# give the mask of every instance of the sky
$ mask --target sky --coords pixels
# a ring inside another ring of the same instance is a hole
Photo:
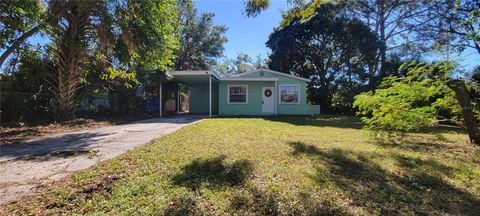
[[[247,17],[243,14],[244,4],[244,0],[196,0],[195,4],[199,12],[211,12],[215,14],[214,21],[215,25],[225,25],[228,29],[226,36],[229,40],[225,45],[224,55],[231,58],[238,56],[236,55],[242,52],[248,54],[253,57],[260,55],[265,58],[269,55],[270,49],[265,46],[265,43],[268,39],[268,37],[275,27],[279,26],[281,19],[281,10],[288,9],[287,0],[272,0],[269,8],[256,17]]]
[[[226,35],[228,41],[225,45],[224,55],[230,58],[234,58],[240,53],[244,53],[249,54],[253,58],[259,55],[264,58],[268,57],[271,50],[264,45],[268,38],[269,34],[273,31],[274,28],[279,26],[281,19],[281,11],[290,8],[286,0],[271,0],[269,8],[256,17],[247,17],[243,14],[244,8],[244,0],[194,0],[195,4],[199,12],[210,12],[215,14],[214,19],[214,24],[219,25],[224,25],[228,28]],[[476,65],[480,64],[479,54],[472,48],[466,50],[459,56],[454,54],[450,57],[459,63],[462,69],[469,71]],[[427,61],[440,60],[444,60],[445,56],[433,55],[424,56]],[[38,36],[30,38],[30,42],[37,43],[46,43],[45,37]]]
[[[265,43],[268,39],[269,34],[273,31],[274,28],[279,26],[281,19],[281,11],[290,8],[286,0],[271,0],[271,4],[269,8],[256,17],[245,17],[243,14],[244,4],[244,0],[195,0],[195,4],[199,12],[210,12],[215,14],[214,21],[215,25],[224,25],[229,28],[226,34],[228,41],[225,45],[224,55],[230,58],[236,57],[238,53],[246,53],[253,57],[259,55],[264,58],[268,57],[270,49],[265,46]],[[461,67],[468,71],[472,69],[476,65],[480,64],[479,56],[476,50],[470,48],[465,50],[461,55],[452,55],[451,58],[459,63]],[[427,61],[440,60],[444,60],[445,56],[433,55],[423,56]]]

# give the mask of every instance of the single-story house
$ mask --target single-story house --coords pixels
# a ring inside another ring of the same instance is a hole
[[[306,98],[306,85],[311,80],[300,77],[267,69],[258,69],[253,71],[234,75],[226,77],[222,77],[212,71],[173,71],[168,73],[176,80],[188,86],[190,91],[189,102],[189,109],[190,113],[197,113],[225,115],[312,115],[320,113],[320,106],[307,103]]]

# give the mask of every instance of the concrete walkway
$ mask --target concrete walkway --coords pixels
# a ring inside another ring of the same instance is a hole
[[[149,142],[153,139],[160,136],[171,133],[185,126],[198,120],[202,119],[202,116],[178,116],[167,118],[156,118],[139,121],[121,125],[111,126],[89,130],[62,134],[30,141],[18,144],[6,145],[0,146],[0,204],[5,204],[10,202],[21,196],[33,193],[35,188],[43,184],[58,180],[66,176],[70,173],[90,167],[101,161],[110,159],[138,146]]]

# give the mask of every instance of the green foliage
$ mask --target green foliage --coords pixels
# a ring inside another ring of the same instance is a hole
[[[475,108],[474,110],[477,121],[478,122],[480,122],[480,65],[476,67],[475,67],[472,74],[471,79],[471,81],[467,87],[469,90],[469,95],[472,101],[472,103]]]
[[[378,41],[375,34],[370,31],[369,27],[358,20],[349,18],[343,11],[343,5],[324,3],[317,7],[314,14],[306,20],[296,15],[297,9],[290,11],[292,16],[285,15],[284,19],[296,18],[288,21],[289,25],[276,29],[270,36],[266,44],[271,50],[269,67],[274,70],[282,71],[288,73],[293,73],[300,76],[313,79],[308,88],[308,99],[315,103],[319,103],[323,110],[330,110],[334,108],[349,109],[350,105],[332,106],[332,98],[336,97],[336,101],[351,101],[353,96],[352,92],[357,92],[363,89],[366,82],[374,76],[366,68],[374,62]],[[344,100],[338,97],[350,96]]]
[[[27,31],[40,22],[42,18],[46,15],[45,12],[46,12],[45,7],[41,0],[14,0],[12,1],[0,1],[0,48],[4,49],[10,45],[18,36],[20,34]]]
[[[134,72],[127,73],[124,71],[118,70],[111,67],[107,68],[106,67],[105,73],[101,75],[101,80],[115,81],[123,83],[124,87],[128,88],[132,88],[134,84],[138,84],[139,82],[136,78],[136,73]]]
[[[1,117],[2,123],[15,122],[38,121],[47,119],[51,113],[51,100],[53,96],[49,85],[44,81],[54,64],[43,57],[39,51],[27,49],[19,52],[13,57],[12,62],[15,66],[7,70],[0,74],[0,99]]]
[[[434,1],[430,2],[431,8],[425,16],[417,21],[422,23],[419,27],[422,34],[420,34],[420,38],[427,41],[431,39],[433,47],[443,47],[447,46],[447,50],[451,47],[455,48],[455,50],[461,53],[467,48],[474,48],[480,56],[480,4],[478,0],[454,0],[450,1]]]
[[[116,50],[118,58],[126,65],[136,67],[145,70],[154,70],[159,69],[165,72],[169,66],[173,66],[174,51],[179,47],[178,26],[178,6],[177,1],[173,0],[161,1],[163,0],[147,0],[141,1],[125,0],[125,2],[115,5],[115,18],[121,31]]]
[[[46,33],[42,36],[53,41],[45,47],[35,48],[39,50],[41,55],[48,56],[38,60],[47,64],[49,59],[57,59],[51,67],[45,69],[48,75],[56,74],[51,77],[52,88],[57,96],[56,104],[68,106],[68,110],[77,111],[76,107],[80,100],[95,98],[99,93],[103,96],[110,95],[112,99],[129,97],[128,101],[121,102],[128,103],[134,100],[136,87],[150,71],[154,70],[163,72],[172,66],[180,40],[179,27],[180,17],[178,5],[178,1],[174,0],[163,1],[157,0],[133,1],[129,0],[111,1],[37,1],[19,0],[21,1],[0,2],[1,10],[1,21],[0,30],[1,48],[8,46],[25,32],[37,28],[32,35],[39,31]],[[4,69],[11,72],[12,83],[18,83],[15,73],[23,73],[23,65],[27,66],[26,61],[11,57],[10,65]],[[23,90],[17,90],[21,92],[32,90],[35,95],[39,89],[34,85],[27,87],[30,83],[25,83]],[[69,97],[68,102],[58,99],[60,95]],[[76,30],[69,27],[82,25],[81,30]],[[46,84],[45,76],[37,81]],[[32,49],[25,45],[21,45],[22,49]],[[73,63],[67,66],[58,63]],[[58,108],[48,112],[62,110]],[[8,79],[2,77],[2,82]],[[79,13],[83,13],[78,20]],[[63,20],[57,21],[60,16]],[[207,16],[206,21],[211,22]],[[61,87],[60,83],[67,85]]]
[[[326,4],[335,3],[327,0],[312,0],[307,4],[303,4],[303,1],[296,1],[296,4],[294,4],[294,7],[287,12],[282,14],[282,18],[281,27],[285,27],[291,24],[292,22],[300,20],[306,21],[316,14],[317,8],[319,8],[322,4]]]
[[[255,16],[259,15],[262,11],[268,8],[270,4],[270,1],[268,0],[245,0],[245,14],[248,16]]]
[[[216,63],[216,58],[220,57],[223,53],[224,48],[223,46],[227,41],[225,35],[227,28],[222,25],[214,25],[213,23],[214,13],[203,13],[199,15],[191,0],[185,0],[181,2],[180,18],[181,16],[180,35],[181,48],[176,52],[175,70],[201,70],[208,69]]]
[[[215,70],[219,71],[221,73],[228,75],[242,73],[250,71],[261,68],[267,68],[267,59],[264,59],[260,56],[256,56],[254,60],[249,54],[243,53],[238,53],[236,58],[229,58],[227,57],[218,62],[216,66],[215,65]]]
[[[358,114],[363,116],[362,120],[369,128],[380,129],[405,130],[408,131],[436,125],[440,122],[445,121],[456,123],[460,120],[460,111],[456,102],[454,93],[446,84],[454,65],[449,62],[442,62],[430,65],[424,62],[410,62],[402,65],[400,70],[406,70],[406,77],[389,77],[384,79],[379,88],[379,89],[361,94],[355,97],[355,101],[353,106],[359,110]]]

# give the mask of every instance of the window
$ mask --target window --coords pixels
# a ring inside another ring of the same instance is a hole
[[[247,96],[248,90],[247,85],[232,85],[228,86],[229,91],[228,98],[228,103],[243,104],[247,104]]]
[[[299,96],[300,86],[298,85],[281,85],[279,86],[280,92],[280,103],[283,104],[298,104],[300,95]]]

